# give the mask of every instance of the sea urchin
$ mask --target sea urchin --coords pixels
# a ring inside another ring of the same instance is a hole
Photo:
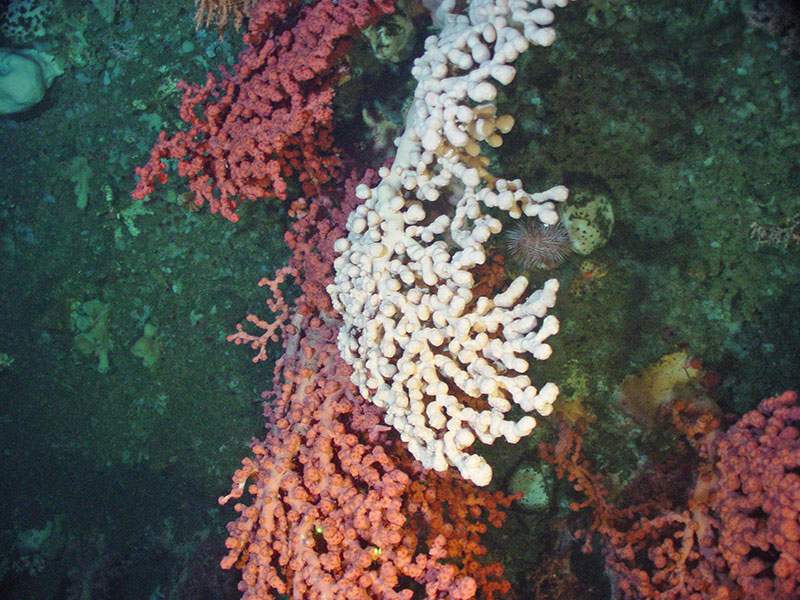
[[[509,231],[506,237],[506,245],[512,259],[524,269],[538,268],[545,269],[554,269],[561,265],[571,248],[571,242],[567,230],[560,222],[553,225],[546,225],[535,219],[529,219]]]

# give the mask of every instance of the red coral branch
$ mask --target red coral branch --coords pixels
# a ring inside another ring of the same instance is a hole
[[[146,165],[135,170],[140,178],[131,196],[140,200],[152,192],[156,184],[168,181],[165,159],[177,159],[179,176],[187,177],[197,205],[209,204],[212,213],[218,212],[231,221],[239,220],[235,210],[240,199],[251,200],[271,197],[286,200],[287,178],[296,174],[305,195],[319,194],[326,183],[339,175],[341,163],[333,144],[332,103],[334,87],[342,75],[341,60],[358,32],[393,10],[394,0],[318,0],[310,4],[293,0],[261,0],[253,9],[244,39],[246,45],[232,74],[220,67],[222,74],[219,80],[209,73],[203,86],[179,83],[183,93],[179,116],[190,127],[169,137],[162,131]]]

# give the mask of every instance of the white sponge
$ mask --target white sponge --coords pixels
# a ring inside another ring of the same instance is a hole
[[[55,77],[63,73],[63,69],[59,66],[53,56],[34,50],[20,50],[0,48],[0,116],[22,112],[36,105],[42,100],[47,89],[51,84]]]

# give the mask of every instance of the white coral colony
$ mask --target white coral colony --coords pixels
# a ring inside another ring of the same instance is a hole
[[[529,414],[516,421],[504,418],[514,404],[526,412],[550,413],[559,388],[550,382],[537,389],[527,375],[529,357],[545,361],[552,353],[546,339],[558,332],[560,322],[547,312],[555,305],[558,282],[553,278],[528,295],[528,279],[519,277],[494,297],[474,297],[473,268],[486,262],[485,241],[502,230],[502,223],[484,210],[488,207],[506,211],[511,218],[532,217],[552,225],[558,218],[554,203],[566,200],[568,190],[560,185],[539,193],[527,193],[519,180],[496,179],[485,170],[489,160],[479,154],[481,141],[497,147],[513,125],[513,117],[496,114],[494,81],[506,84],[516,75],[512,63],[530,44],[549,45],[554,40],[552,7],[565,5],[568,0],[511,1],[472,0],[463,15],[449,15],[440,34],[427,38],[424,55],[416,60],[412,72],[418,84],[392,168],[380,170],[381,181],[373,189],[362,185],[356,192],[364,202],[348,217],[348,236],[336,242],[335,282],[327,288],[344,322],[339,335],[340,354],[353,368],[351,379],[365,397],[386,410],[385,421],[399,432],[412,454],[427,468],[443,471],[453,464],[464,477],[481,486],[491,482],[491,468],[482,457],[469,451],[476,438],[489,445],[501,436],[513,444],[533,430],[536,420]]]

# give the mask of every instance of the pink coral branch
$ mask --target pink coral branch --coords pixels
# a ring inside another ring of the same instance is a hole
[[[262,357],[267,343],[281,333],[285,352],[276,364],[272,391],[264,394],[268,431],[263,440],[252,442],[253,454],[234,475],[231,492],[220,499],[221,504],[248,495],[250,503],[238,502],[233,506],[240,516],[228,526],[227,554],[221,566],[242,568],[241,589],[246,599],[275,599],[281,594],[304,599],[359,600],[363,599],[410,600],[418,588],[431,600],[484,598],[488,600],[510,589],[499,564],[483,564],[479,559],[487,550],[479,543],[488,523],[500,527],[511,499],[499,493],[490,494],[450,473],[427,473],[381,421],[381,410],[363,399],[350,380],[351,368],[340,358],[336,344],[340,322],[324,289],[332,277],[333,242],[343,234],[343,226],[356,201],[354,179],[346,185],[347,196],[338,207],[328,198],[318,198],[306,208],[286,236],[293,253],[288,264],[272,279],[264,281],[274,295],[268,305],[278,315],[271,324],[255,317],[248,319],[264,330],[261,335],[249,335],[240,328],[232,339],[253,345]],[[294,309],[287,306],[279,287],[288,274],[300,282],[301,294]],[[362,182],[375,180],[371,172]]]

